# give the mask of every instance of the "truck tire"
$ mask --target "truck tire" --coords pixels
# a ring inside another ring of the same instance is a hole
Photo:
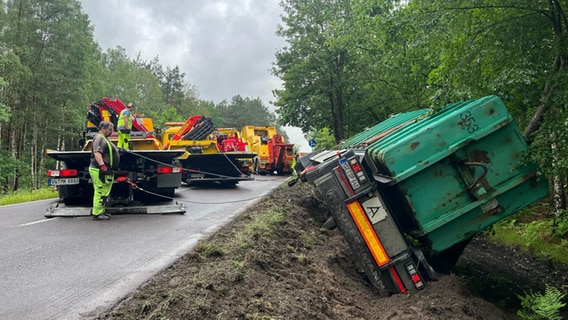
[[[92,187],[90,187],[85,184],[81,184],[79,185],[64,185],[58,186],[58,194],[60,199],[62,199],[65,205],[92,205],[92,201],[93,195]],[[88,189],[91,192],[87,192]]]
[[[331,216],[322,224],[321,228],[328,230],[333,230],[337,228],[337,225],[333,217]]]
[[[253,161],[253,173],[258,174],[259,167],[258,160],[256,157]]]

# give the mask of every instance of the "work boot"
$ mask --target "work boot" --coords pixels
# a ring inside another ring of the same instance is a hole
[[[110,216],[105,214],[106,213],[101,213],[103,214],[93,215],[92,219],[95,220],[109,220],[110,218]]]

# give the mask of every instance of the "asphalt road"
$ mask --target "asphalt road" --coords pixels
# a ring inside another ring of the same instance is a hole
[[[285,177],[257,176],[254,181],[242,181],[234,189],[196,188],[181,188],[176,193],[176,200],[185,203],[187,210],[186,215],[114,215],[110,221],[94,221],[87,217],[44,218],[45,209],[53,200],[40,201],[17,205],[0,206],[0,319],[88,319],[109,308],[157,273],[191,250],[200,239],[207,238],[245,209],[285,181]]]

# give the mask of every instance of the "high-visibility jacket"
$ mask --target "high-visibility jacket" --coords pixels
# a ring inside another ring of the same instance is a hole
[[[131,111],[127,108],[123,110],[122,110],[119,116],[117,123],[117,129],[118,131],[123,130],[131,130],[132,126],[133,117],[130,112]],[[128,123],[125,123],[125,117],[129,118],[128,119]]]

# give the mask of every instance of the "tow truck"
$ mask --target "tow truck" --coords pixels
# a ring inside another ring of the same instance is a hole
[[[292,165],[294,158],[294,145],[285,141],[282,135],[278,134],[275,127],[269,126],[257,126],[247,125],[242,128],[242,138],[248,143],[251,150],[257,154],[253,161],[253,171],[262,175],[270,174],[285,175],[290,175],[293,171]]]
[[[216,128],[211,119],[201,115],[190,116],[185,122],[166,122],[162,137],[162,144],[166,150],[184,150],[188,152],[176,159],[183,169],[182,180],[187,186],[213,182],[229,186],[237,185],[240,181],[253,180],[249,165],[256,154],[248,150],[247,143],[241,139],[236,129],[228,128]]]
[[[174,165],[174,159],[183,155],[185,150],[162,150],[159,139],[154,135],[152,119],[148,118],[135,117],[130,135],[130,150],[119,149],[120,159],[120,164],[115,173],[115,179],[110,196],[105,200],[106,211],[111,214],[124,213],[156,213],[160,214],[173,213],[182,214],[186,212],[184,205],[172,200],[176,188],[181,186],[182,167]],[[45,214],[46,217],[70,216],[89,216],[92,207],[93,187],[88,169],[90,164],[93,136],[98,133],[98,125],[102,120],[114,122],[116,127],[117,116],[125,106],[118,98],[104,98],[90,105],[87,111],[87,121],[80,144],[81,150],[71,151],[47,149],[46,155],[58,161],[58,167],[47,172],[49,185],[57,188],[59,199],[48,207]],[[113,132],[109,138],[112,143],[116,144],[118,140],[117,132]]]

